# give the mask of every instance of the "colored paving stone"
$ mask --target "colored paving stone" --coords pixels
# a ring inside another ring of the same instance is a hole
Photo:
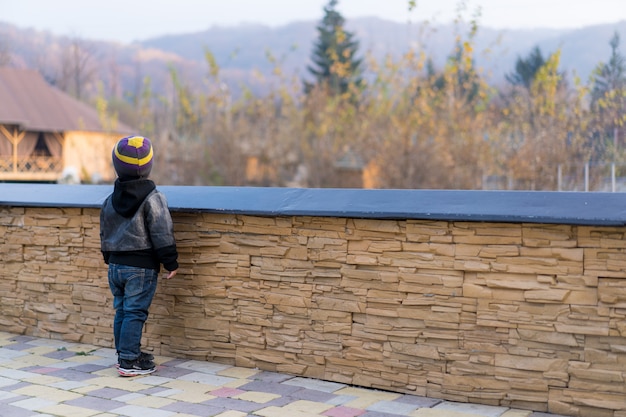
[[[149,417],[399,417],[560,417],[556,415],[508,408],[459,403],[424,397],[349,386],[344,384],[214,363],[157,356],[157,371],[153,374],[131,378],[120,377],[114,366],[117,360],[114,350],[0,332],[0,416],[5,417]]]

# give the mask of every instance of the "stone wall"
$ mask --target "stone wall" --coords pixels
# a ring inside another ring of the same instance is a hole
[[[497,405],[576,416],[626,417],[626,279],[626,228],[595,226],[307,217],[261,217],[242,215],[174,212],[181,267],[178,277],[160,282],[145,332],[144,347],[159,354],[213,361],[455,401]],[[112,301],[99,248],[99,209],[89,208],[0,207],[0,330],[111,347]]]

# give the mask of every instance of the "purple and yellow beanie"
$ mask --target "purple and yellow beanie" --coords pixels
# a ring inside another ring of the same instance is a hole
[[[153,159],[153,151],[151,143],[149,139],[141,136],[129,136],[119,140],[114,147],[112,154],[112,159],[115,170],[117,174],[121,179],[128,178],[147,178],[151,171]]]

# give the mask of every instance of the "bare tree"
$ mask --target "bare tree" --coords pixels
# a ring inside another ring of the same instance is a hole
[[[61,56],[60,69],[60,77],[56,81],[57,86],[80,100],[85,98],[86,88],[90,82],[94,80],[97,70],[95,51],[95,47],[76,37],[74,37],[63,51]]]
[[[11,50],[8,39],[5,37],[0,37],[0,67],[4,66],[8,66],[11,62]]]

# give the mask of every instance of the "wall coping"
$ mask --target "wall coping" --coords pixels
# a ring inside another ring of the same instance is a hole
[[[451,221],[560,224],[602,226],[626,226],[626,193],[576,192],[502,191],[331,189],[191,186],[157,186],[166,195],[171,212],[198,212],[271,216],[300,216],[387,219],[405,219]],[[112,190],[112,185],[77,185],[1,183],[0,188],[0,206],[27,207],[60,207],[99,208],[106,197]]]

